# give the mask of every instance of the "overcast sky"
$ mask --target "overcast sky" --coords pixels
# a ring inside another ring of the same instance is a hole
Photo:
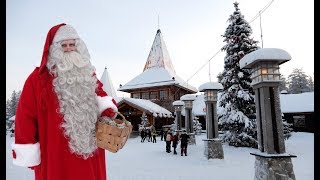
[[[53,1],[33,0],[6,0],[6,99],[10,97],[13,90],[22,90],[25,80],[35,67],[40,65],[43,48],[48,30],[53,26],[63,22],[74,26],[90,51],[92,64],[96,67],[98,79],[102,74],[105,66],[107,67],[113,84],[116,89],[141,73],[150,51],[158,26],[160,28],[170,56],[176,72],[179,76],[197,88],[202,84],[209,81],[209,65],[208,60],[221,49],[224,44],[221,36],[228,25],[227,19],[234,11],[233,0],[152,0],[124,0],[120,1],[102,0],[81,1],[75,0],[57,0]],[[310,0],[301,1],[295,0],[274,0],[268,8],[262,13],[261,22],[264,48],[280,48],[285,50],[292,56],[292,60],[280,66],[280,71],[286,77],[291,73],[293,68],[303,68],[307,75],[313,76],[314,68],[314,2]],[[249,23],[271,0],[238,0],[240,11]],[[216,81],[217,74],[223,70],[225,52],[219,52],[210,62],[210,76],[212,81]],[[260,18],[256,18],[251,24],[253,31],[252,37],[261,43],[257,44],[262,48],[261,39]]]

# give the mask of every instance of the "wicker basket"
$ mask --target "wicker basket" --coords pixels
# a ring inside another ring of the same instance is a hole
[[[102,118],[98,120],[97,125],[96,135],[97,139],[97,146],[101,148],[105,149],[111,152],[115,153],[122,149],[130,135],[132,131],[132,126],[130,122],[126,120],[124,116],[121,113],[117,112],[117,114],[121,116],[123,120],[115,119],[112,120],[112,123],[104,121],[106,117],[102,117]]]

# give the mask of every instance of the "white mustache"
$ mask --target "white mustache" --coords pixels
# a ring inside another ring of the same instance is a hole
[[[70,52],[67,52],[63,54],[63,57],[61,61],[57,64],[57,68],[62,72],[65,72],[70,70],[75,66],[79,68],[82,68],[86,66],[90,63],[89,59],[86,59],[82,58],[80,54],[74,51]]]

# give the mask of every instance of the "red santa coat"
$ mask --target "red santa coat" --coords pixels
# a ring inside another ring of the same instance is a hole
[[[64,136],[63,130],[60,126],[63,120],[63,116],[56,111],[60,106],[52,84],[53,76],[49,74],[46,64],[49,47],[58,28],[65,24],[60,24],[50,29],[47,38],[42,59],[41,66],[36,68],[27,79],[22,91],[17,109],[15,123],[15,141],[12,145],[13,157],[13,163],[20,166],[31,167],[35,172],[35,180],[106,180],[106,173],[105,150],[98,148],[95,152],[93,156],[85,160],[81,157],[71,153],[68,144],[68,140]],[[97,98],[100,112],[102,112],[109,107],[117,111],[114,100],[110,97],[102,89],[102,84],[99,80],[96,92],[99,98]]]

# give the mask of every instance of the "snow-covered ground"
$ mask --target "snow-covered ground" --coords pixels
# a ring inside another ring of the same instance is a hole
[[[245,180],[249,180],[254,178],[254,165],[255,157],[249,154],[252,152],[258,152],[258,150],[250,148],[238,148],[226,145],[223,145],[224,155],[224,160],[214,159],[207,160],[204,156],[204,144],[202,139],[205,139],[205,134],[195,136],[197,145],[189,145],[188,150],[188,156],[180,156],[179,153],[180,148],[177,148],[178,155],[169,154],[165,152],[165,143],[157,136],[157,143],[146,142],[140,143],[140,137],[134,137],[130,138],[124,148],[115,154],[107,152],[107,174],[108,180],[210,180],[214,179],[223,180],[232,180],[236,179]],[[314,133],[294,132],[289,140],[285,141],[286,145],[286,153],[296,155],[298,158],[292,158],[294,172],[297,180],[314,180]],[[6,136],[6,152],[6,180],[30,180],[34,179],[33,171],[27,168],[19,167],[12,164],[12,158],[10,146],[15,137]]]

